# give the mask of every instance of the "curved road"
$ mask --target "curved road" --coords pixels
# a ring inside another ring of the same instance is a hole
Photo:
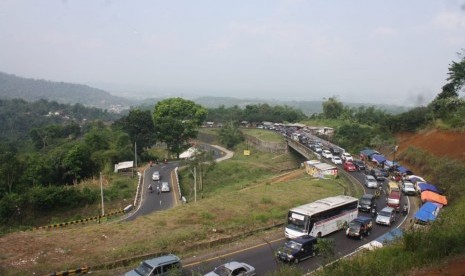
[[[141,189],[141,195],[140,204],[136,208],[125,220],[130,221],[140,216],[146,215],[153,212],[165,210],[173,207],[180,203],[179,192],[173,171],[180,164],[179,160],[174,162],[154,164],[146,169],[143,174],[143,181]],[[200,144],[199,147],[212,153],[213,158],[218,162],[226,159],[232,157],[232,152],[229,151],[218,146],[204,144]],[[157,194],[157,186],[161,188],[161,182],[168,182],[171,191],[166,193]],[[161,180],[157,181],[152,180],[152,175],[154,171],[159,171]],[[148,186],[152,184],[153,190],[152,194],[149,192]]]
[[[286,265],[275,258],[275,251],[287,240],[284,236],[284,229],[282,229],[282,236],[255,245],[250,247],[223,254],[216,254],[209,258],[197,262],[195,257],[186,259],[187,261],[183,263],[185,270],[190,273],[195,272],[202,274],[212,270],[219,265],[232,260],[245,262],[255,267],[257,275],[263,275],[270,274],[278,269],[278,266]],[[373,224],[374,226],[370,236],[366,237],[362,240],[347,238],[344,231],[338,231],[324,237],[334,239],[335,258],[341,258],[354,252],[361,246],[373,240],[389,231],[401,225],[408,216],[405,217],[400,213],[396,215],[396,222],[390,227]],[[323,264],[323,260],[321,256],[306,260],[296,265],[303,273],[313,271]],[[384,192],[380,198],[376,200],[377,209],[380,210],[385,206],[386,200],[386,196]],[[351,172],[350,175],[357,179],[360,183],[364,183],[364,172]],[[366,193],[374,193],[375,189],[368,189],[362,185]],[[409,201],[408,197],[403,196],[401,200],[401,206],[405,201]],[[360,216],[366,216],[370,217],[369,213],[360,212]],[[385,180],[382,185],[386,187],[387,180]],[[338,167],[342,170],[342,166]]]

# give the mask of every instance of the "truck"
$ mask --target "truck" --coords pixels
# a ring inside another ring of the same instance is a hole
[[[346,236],[349,237],[357,238],[361,240],[366,236],[370,236],[373,226],[372,218],[360,216],[349,222],[348,227],[346,230]]]
[[[399,212],[400,210],[400,204],[401,192],[398,190],[392,190],[387,198],[387,206],[391,207],[397,211],[395,212]]]

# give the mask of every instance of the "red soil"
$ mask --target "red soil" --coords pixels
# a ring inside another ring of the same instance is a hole
[[[417,134],[407,133],[397,135],[399,146],[398,152],[401,152],[405,150],[409,147],[414,147],[422,149],[439,157],[446,157],[465,161],[465,133],[459,132],[449,132],[443,131],[431,130],[426,132]]]
[[[405,133],[397,135],[396,138],[399,144],[398,154],[410,147],[422,149],[439,157],[445,157],[460,160],[465,162],[465,133],[459,132],[452,132],[432,130],[426,132],[414,134],[410,133]],[[442,264],[433,268],[428,268],[414,271],[409,275],[418,276],[428,276],[451,275],[465,275],[465,256],[459,256],[459,257],[443,262]]]

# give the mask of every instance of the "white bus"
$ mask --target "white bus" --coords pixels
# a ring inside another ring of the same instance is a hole
[[[314,202],[293,208],[289,211],[285,231],[285,236],[288,238],[294,238],[305,235],[309,235],[317,237],[321,237],[346,227],[351,220],[355,219],[358,215],[358,199],[353,197],[341,195],[322,199],[321,199]]]

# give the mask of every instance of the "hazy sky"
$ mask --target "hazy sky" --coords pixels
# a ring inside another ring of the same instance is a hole
[[[419,105],[428,103],[439,93],[446,82],[449,63],[460,59],[457,55],[465,46],[465,0],[420,0],[416,1],[394,0],[385,1],[327,0],[314,1],[308,0],[232,0],[228,1],[214,0],[117,1],[105,0],[0,0],[0,71],[24,77],[85,84],[104,89],[113,94],[129,92],[138,97],[209,95],[290,100],[321,100],[325,97],[337,96],[339,100],[346,102],[387,103],[406,105]]]

